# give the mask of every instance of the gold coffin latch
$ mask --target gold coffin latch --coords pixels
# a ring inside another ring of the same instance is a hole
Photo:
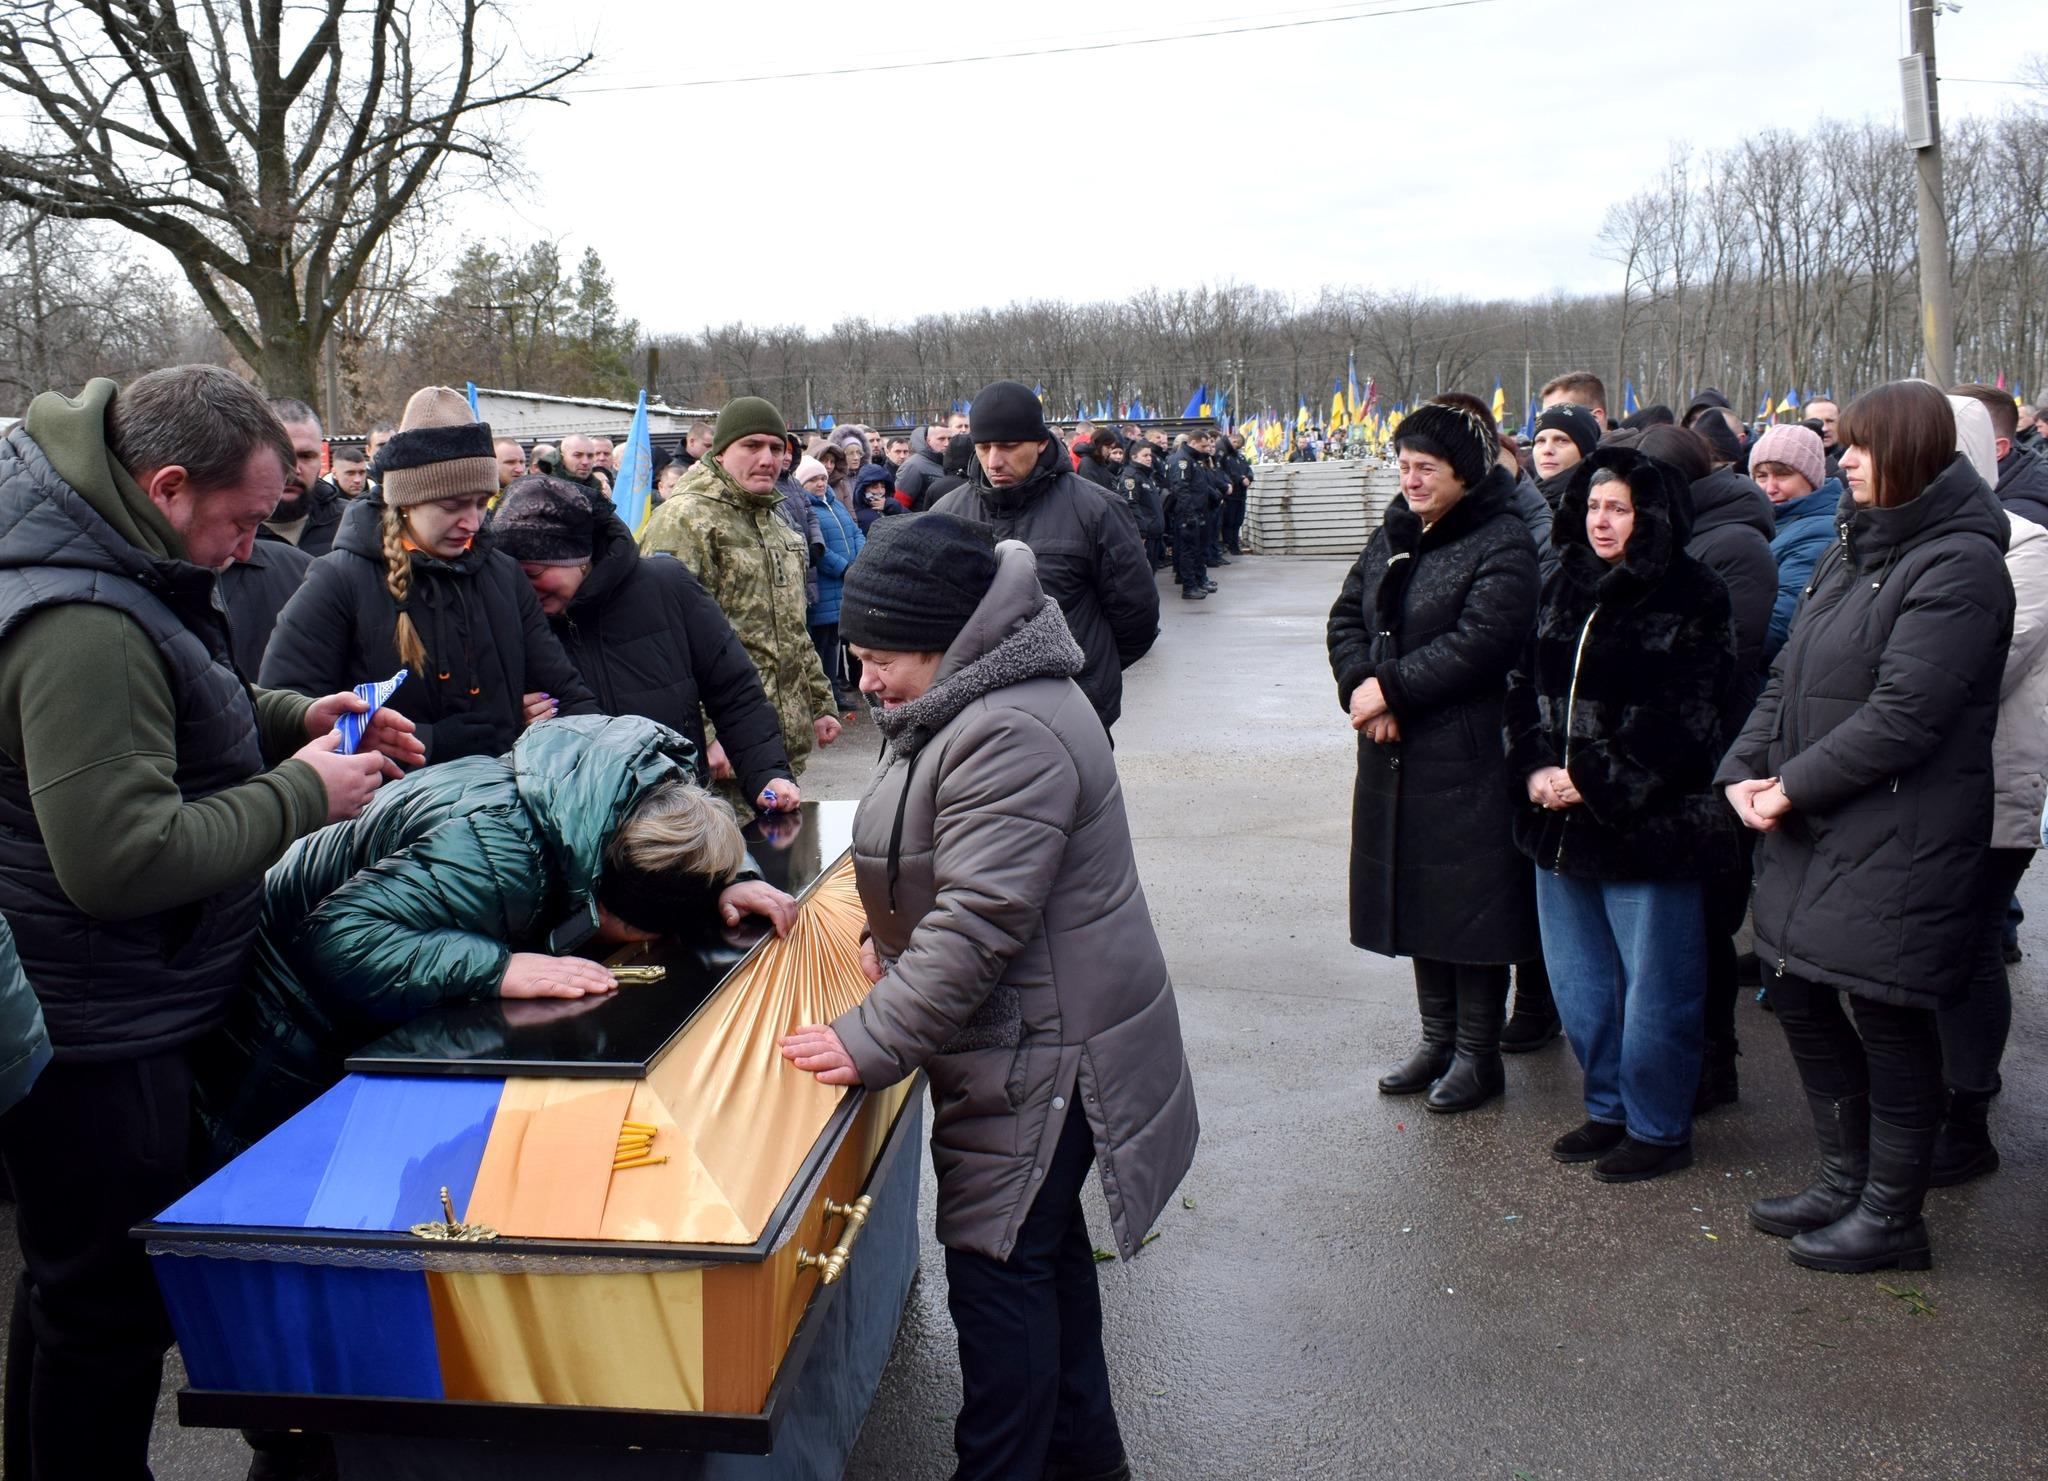
[[[447,1241],[476,1242],[495,1240],[498,1236],[497,1230],[481,1224],[465,1224],[456,1219],[448,1188],[444,1186],[439,1190],[444,1217],[442,1221],[431,1221],[410,1226],[410,1232],[415,1236],[423,1239]]]
[[[826,1285],[836,1282],[843,1273],[850,1259],[853,1245],[873,1209],[872,1195],[863,1195],[850,1204],[838,1203],[828,1197],[822,1202],[825,1218],[840,1217],[844,1222],[841,1239],[828,1253],[813,1256],[800,1246],[795,1259],[798,1274],[814,1269],[820,1272],[820,1283]]]

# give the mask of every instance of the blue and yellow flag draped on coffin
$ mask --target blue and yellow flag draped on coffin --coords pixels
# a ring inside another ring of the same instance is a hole
[[[798,1024],[831,1021],[868,991],[857,961],[862,913],[845,861],[806,898],[793,931],[748,955],[640,1078],[352,1074],[160,1215],[148,1232],[154,1268],[195,1388],[239,1392],[747,1412],[759,1407],[805,1304],[794,1244],[750,1265],[650,1260],[585,1272],[572,1257],[522,1254],[519,1240],[616,1241],[643,1254],[649,1245],[748,1246],[759,1239],[847,1096],[783,1062],[775,1041]],[[905,1103],[911,1082],[863,1099],[829,1168],[856,1189]],[[406,1234],[440,1216],[442,1188],[458,1220],[496,1231],[492,1242],[431,1244]],[[203,1226],[207,1241],[178,1238],[179,1226]],[[622,1151],[629,1136],[659,1159]]]

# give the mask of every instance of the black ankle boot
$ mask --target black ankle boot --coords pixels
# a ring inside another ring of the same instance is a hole
[[[1807,1097],[1822,1161],[1818,1180],[1798,1193],[1755,1201],[1750,1208],[1751,1225],[1765,1233],[1787,1238],[1832,1224],[1858,1205],[1870,1169],[1868,1094],[1836,1099],[1809,1091]]]
[[[1417,1094],[1425,1091],[1451,1067],[1457,1020],[1456,982],[1449,969],[1436,964],[1418,964],[1416,975],[1417,1001],[1422,1030],[1422,1043],[1408,1059],[1378,1079],[1378,1092],[1389,1095]]]
[[[1504,1068],[1499,1052],[1468,1054],[1461,1049],[1454,1057],[1450,1067],[1429,1091],[1424,1103],[1428,1111],[1447,1114],[1471,1110],[1499,1096],[1504,1091]]]
[[[1737,1103],[1739,1088],[1736,1061],[1739,1054],[1739,1044],[1733,1039],[1724,1041],[1709,1040],[1705,1043],[1700,1078],[1693,1110],[1695,1117],[1720,1106]]]
[[[1434,1043],[1429,1038],[1429,1026],[1425,1025],[1424,1041],[1409,1058],[1379,1078],[1377,1086],[1380,1093],[1388,1095],[1404,1095],[1420,1093],[1429,1089],[1452,1065],[1453,1049],[1450,1042]]]
[[[1500,1036],[1499,1049],[1505,1053],[1525,1053],[1541,1048],[1557,1037],[1561,1028],[1544,965],[1540,959],[1518,965],[1515,970],[1514,1010]]]
[[[2001,1159],[1988,1134],[1988,1107],[1996,1092],[1950,1090],[1945,1118],[1937,1136],[1930,1187],[1955,1186],[1996,1170]]]
[[[1506,972],[1493,975],[1483,968],[1459,968],[1456,979],[1456,1052],[1452,1064],[1425,1098],[1425,1109],[1441,1114],[1468,1111],[1501,1095],[1505,1085],[1500,1043],[1507,987]]]
[[[1931,1267],[1931,1249],[1921,1210],[1932,1167],[1937,1128],[1908,1129],[1870,1118],[1870,1171],[1859,1204],[1831,1225],[1796,1235],[1790,1246],[1791,1260],[1803,1267],[1836,1273],[1861,1273],[1883,1269],[1925,1270]]]

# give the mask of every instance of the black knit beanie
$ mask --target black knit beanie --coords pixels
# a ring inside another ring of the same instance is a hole
[[[545,475],[532,475],[516,480],[502,496],[492,521],[493,537],[497,547],[519,563],[573,567],[588,563],[593,559],[596,518],[593,503],[585,491],[561,479]]]
[[[1031,389],[1016,381],[998,381],[986,387],[974,397],[969,410],[969,430],[974,444],[1027,442],[1050,440],[1054,434],[1044,424],[1042,404]]]
[[[1600,442],[1601,433],[1597,420],[1589,409],[1576,403],[1560,402],[1541,413],[1535,424],[1537,434],[1547,430],[1563,432],[1573,441],[1581,458],[1590,456]]]
[[[913,652],[942,652],[950,647],[984,598],[998,571],[993,532],[985,525],[944,513],[927,513],[913,517],[878,521],[871,529],[866,544],[844,576],[839,635],[843,641],[874,649]]]
[[[1488,420],[1456,405],[1428,402],[1407,413],[1399,423],[1394,440],[1395,449],[1407,449],[1443,460],[1468,491],[1483,481],[1494,466],[1498,450],[1498,436]]]

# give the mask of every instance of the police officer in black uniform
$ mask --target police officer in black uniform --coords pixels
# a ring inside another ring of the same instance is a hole
[[[1223,547],[1230,555],[1241,555],[1241,529],[1246,513],[1249,489],[1254,477],[1251,463],[1243,451],[1244,438],[1242,433],[1231,433],[1223,441],[1219,449],[1221,466],[1230,487],[1222,508],[1221,531]]]
[[[1216,438],[1214,428],[1199,427],[1189,432],[1187,440],[1168,457],[1166,468],[1167,520],[1173,535],[1175,573],[1185,600],[1201,600],[1217,586],[1207,578],[1205,554],[1222,496],[1221,480],[1210,465]]]

